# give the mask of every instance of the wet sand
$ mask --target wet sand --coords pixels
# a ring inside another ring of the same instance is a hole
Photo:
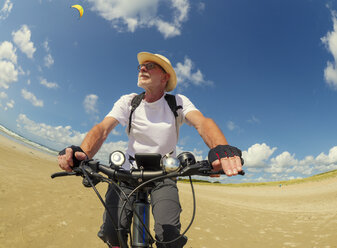
[[[197,207],[195,221],[187,234],[189,241],[185,247],[201,248],[226,247],[234,248],[251,247],[265,248],[290,247],[305,247],[330,248],[337,247],[337,177],[318,181],[286,186],[228,187],[213,185],[194,185],[197,199]],[[101,220],[103,209],[93,190],[82,186],[80,177],[72,177],[51,179],[50,174],[59,170],[55,157],[24,146],[0,135],[0,247],[54,248],[59,247],[72,247],[76,248],[93,247],[107,247],[96,236]],[[190,185],[186,183],[179,183],[180,198],[183,209],[182,216],[182,229],[186,228],[192,216],[192,198]],[[104,195],[107,186],[101,183],[97,189]]]

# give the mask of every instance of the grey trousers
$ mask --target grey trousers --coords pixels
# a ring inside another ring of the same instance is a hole
[[[162,241],[169,241],[177,238],[180,234],[180,227],[181,229],[180,218],[181,208],[179,200],[178,189],[174,180],[170,179],[164,179],[163,181],[155,182],[154,187],[150,192],[152,211],[155,223],[154,224],[154,230],[156,235],[156,239]],[[99,237],[110,246],[119,246],[118,236],[114,226],[117,226],[119,215],[122,214],[121,219],[121,226],[124,240],[127,240],[127,234],[130,229],[133,214],[132,209],[128,203],[121,214],[121,210],[125,197],[118,194],[115,191],[119,192],[114,185],[110,185],[106,194],[106,204],[111,214],[114,221],[114,225],[105,210],[103,217],[103,223],[98,234]],[[156,243],[158,248],[179,248],[184,246],[187,241],[187,237],[182,237],[175,242],[167,244]],[[123,191],[128,195],[133,189],[124,184],[122,184]],[[135,194],[130,198],[130,202],[133,203],[135,199]]]

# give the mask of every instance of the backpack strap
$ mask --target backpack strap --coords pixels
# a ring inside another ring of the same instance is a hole
[[[165,97],[164,97],[168,104],[176,119],[178,116],[177,110],[179,109],[182,109],[182,106],[177,106],[176,98],[175,95],[167,94],[166,93]]]
[[[167,94],[166,93],[165,97],[164,97],[168,104],[175,117],[175,123],[176,129],[177,141],[179,137],[179,130],[177,121],[178,113],[178,109],[182,109],[183,107],[181,105],[177,106],[176,98],[175,95]]]
[[[132,115],[136,108],[139,106],[145,95],[145,92],[140,93],[142,94],[137,95],[132,99],[131,103],[131,107],[132,107],[130,112],[129,119],[129,123],[128,134],[130,134],[131,127]]]

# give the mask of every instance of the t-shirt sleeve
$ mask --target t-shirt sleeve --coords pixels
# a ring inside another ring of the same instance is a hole
[[[116,119],[122,126],[125,126],[128,122],[130,112],[131,108],[131,102],[133,98],[133,97],[137,95],[136,93],[134,93],[130,94],[121,96],[119,100],[115,102],[115,103],[112,109],[106,116],[107,117],[112,117]]]
[[[179,109],[179,113],[178,111],[180,118],[180,124],[185,123],[189,125],[191,125],[191,123],[189,123],[185,117],[188,112],[196,110],[199,111],[194,105],[186,96],[179,94],[176,95],[177,106],[182,106],[182,109]]]

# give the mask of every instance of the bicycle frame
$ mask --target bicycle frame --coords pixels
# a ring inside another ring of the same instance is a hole
[[[150,243],[150,239],[148,234],[145,228],[149,229],[150,221],[149,214],[150,204],[148,200],[148,195],[149,195],[147,190],[140,190],[137,192],[136,199],[133,209],[136,214],[136,216],[142,217],[142,224],[140,221],[137,217],[133,218],[132,237],[132,246],[133,248],[144,247],[149,247]],[[144,224],[145,226],[142,225]]]

